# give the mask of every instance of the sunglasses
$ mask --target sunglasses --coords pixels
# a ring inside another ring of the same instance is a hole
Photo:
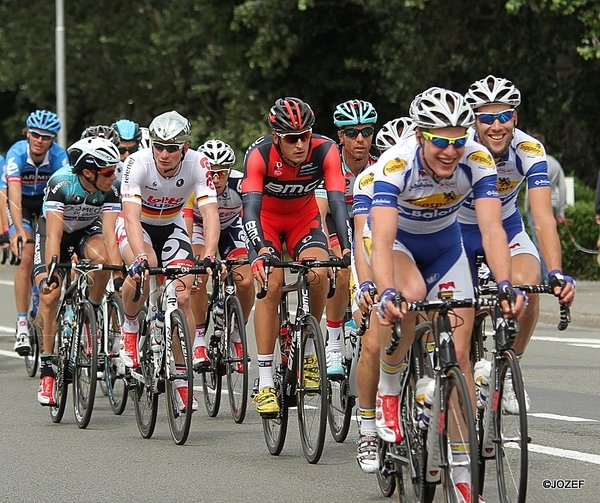
[[[35,139],[41,139],[44,141],[50,141],[55,138],[55,135],[49,134],[44,134],[34,131],[29,130],[29,132],[31,136]]]
[[[116,168],[114,167],[109,167],[97,171],[98,175],[108,178],[112,177],[115,173],[116,172]]]
[[[169,144],[167,145],[159,143],[153,143],[153,146],[156,151],[161,152],[165,150],[169,153],[173,153],[177,152],[183,148],[183,144]]]
[[[514,116],[515,109],[508,109],[495,113],[486,113],[482,112],[478,113],[475,113],[476,118],[482,123],[487,125],[491,125],[497,120],[502,124],[504,124],[511,120]]]
[[[465,146],[469,136],[468,134],[454,138],[450,138],[432,134],[426,131],[422,131],[421,134],[424,139],[432,142],[436,147],[444,149],[451,145],[455,148],[460,148]]]
[[[373,135],[374,131],[374,127],[366,127],[361,129],[355,128],[347,128],[342,130],[344,135],[350,137],[348,138],[356,139],[360,133],[363,135],[363,138],[367,138]]]
[[[308,141],[310,138],[312,133],[312,129],[310,129],[299,133],[276,133],[278,137],[282,139],[287,143],[291,144],[295,144],[299,141],[304,142]]]
[[[212,174],[213,178],[225,178],[229,176],[231,170],[229,169],[220,169],[216,170],[212,170]]]
[[[128,151],[131,155],[132,154],[138,151],[139,147],[136,145],[129,147],[118,147],[120,154],[124,154]]]

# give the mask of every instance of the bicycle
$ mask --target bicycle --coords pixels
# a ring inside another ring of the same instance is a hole
[[[50,407],[51,418],[56,424],[62,420],[66,404],[68,384],[73,383],[73,404],[75,419],[79,428],[83,429],[87,427],[91,418],[95,397],[98,373],[98,335],[95,312],[88,298],[89,274],[94,271],[107,270],[123,270],[121,265],[92,264],[88,259],[80,259],[79,263],[71,262],[58,264],[58,256],[54,255],[48,269],[48,283],[56,282],[55,271],[65,271],[62,295],[57,316],[58,328],[55,338],[53,361],[55,369],[55,389],[56,405]],[[75,273],[73,278],[71,272]]]
[[[145,278],[144,270],[150,274],[150,292],[144,306],[138,316],[140,327],[138,343],[139,359],[139,367],[127,370],[126,375],[133,401],[137,426],[143,438],[151,438],[156,425],[158,400],[158,395],[166,391],[166,405],[170,431],[176,445],[183,445],[188,438],[191,422],[193,399],[193,383],[192,356],[189,328],[183,313],[178,307],[177,296],[177,285],[178,277],[190,274],[206,274],[205,268],[183,266],[149,267],[146,261],[141,274],[141,280],[137,283],[134,300],[138,300],[144,290]],[[178,402],[177,385],[187,385],[187,400],[180,409]],[[176,357],[173,352],[173,341],[174,337],[181,351],[183,361],[176,364]],[[157,274],[164,277],[164,282],[159,285],[156,279]]]
[[[518,329],[513,321],[503,319],[497,300],[488,298],[497,294],[497,285],[479,286],[477,291],[480,301],[475,320],[472,341],[472,359],[475,364],[484,360],[488,362],[489,372],[489,380],[487,398],[477,412],[478,443],[480,455],[480,495],[484,488],[486,462],[495,458],[497,484],[501,503],[524,503],[526,499],[528,476],[528,444],[530,440],[528,433],[526,402],[521,368],[513,349],[513,345]],[[518,407],[518,414],[510,414],[503,411],[502,401],[507,379],[513,388]],[[546,285],[520,285],[515,287],[526,293],[546,293],[553,294],[552,288]],[[570,322],[569,308],[561,303],[558,330],[565,330]],[[493,345],[491,352],[486,346],[487,334],[491,330]]]
[[[212,276],[212,291],[210,295],[206,317],[205,332],[208,339],[207,353],[211,362],[211,368],[200,372],[206,410],[210,417],[216,417],[220,408],[222,385],[222,377],[226,375],[229,401],[231,411],[234,421],[239,424],[243,422],[245,418],[248,396],[248,349],[244,318],[241,303],[235,294],[236,289],[234,276],[235,272],[234,267],[249,264],[247,259],[240,260],[230,259],[223,262],[227,269],[225,275],[221,271],[221,267],[217,267]],[[236,331],[239,338],[234,341],[233,336]],[[241,350],[241,355],[235,346],[236,342]]]
[[[324,445],[327,416],[327,394],[328,390],[326,368],[325,346],[319,322],[310,312],[310,299],[308,275],[312,268],[325,267],[344,267],[340,258],[322,261],[309,258],[298,261],[282,261],[271,257],[267,266],[288,269],[298,277],[295,281],[283,283],[279,307],[280,335],[275,347],[273,364],[275,389],[279,404],[279,412],[271,417],[262,416],[263,431],[268,450],[273,455],[280,455],[284,445],[287,431],[289,407],[297,407],[300,435],[303,452],[308,462],[312,464],[319,462]],[[296,291],[298,303],[293,322],[290,315],[288,295]],[[315,375],[308,380],[305,373],[307,363]],[[266,283],[264,288],[256,295],[260,298],[264,296],[268,287]],[[258,393],[258,384],[256,380],[253,392]]]
[[[478,501],[478,454],[474,415],[469,392],[463,375],[457,363],[449,314],[453,309],[474,306],[476,301],[472,299],[445,299],[407,303],[407,311],[437,312],[436,320],[417,324],[415,339],[407,357],[408,369],[404,372],[400,400],[402,429],[404,437],[400,443],[390,444],[380,441],[380,459],[381,467],[378,480],[382,493],[387,496],[391,495],[397,485],[400,502],[431,502],[435,495],[436,485],[441,482],[444,501],[451,502],[461,501],[453,476],[454,470],[465,469],[469,472],[471,488],[470,501]],[[416,400],[418,380],[423,376],[433,378],[435,385],[431,406],[432,410],[428,428],[423,426]],[[401,337],[400,325],[397,321],[393,327],[391,340],[385,351],[390,355],[395,350]],[[435,352],[430,356],[426,346],[428,340],[435,341]],[[395,302],[398,307],[403,300],[398,293]]]

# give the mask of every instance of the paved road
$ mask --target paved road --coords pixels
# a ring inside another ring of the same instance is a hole
[[[11,331],[14,321],[14,308],[12,304],[12,269],[0,267],[0,347],[0,488],[0,501],[28,502],[51,501],[86,502],[128,500],[134,501],[271,502],[296,502],[387,501],[379,493],[374,477],[361,473],[354,461],[356,428],[353,424],[349,439],[338,445],[328,437],[323,456],[318,465],[309,465],[303,458],[294,416],[290,417],[291,423],[286,444],[280,457],[269,456],[265,446],[259,418],[251,406],[244,424],[236,425],[224,407],[217,418],[209,419],[202,409],[194,415],[191,434],[185,446],[177,446],[171,441],[162,400],[156,432],[151,440],[143,439],[138,433],[132,408],[128,406],[122,417],[113,416],[106,398],[98,397],[90,425],[86,430],[78,430],[72,415],[70,402],[61,425],[52,424],[48,410],[36,403],[37,380],[27,377],[22,360],[13,356]],[[600,335],[597,328],[573,325],[565,334],[555,331],[555,314],[551,325],[540,325],[523,364],[523,370],[532,403],[530,422],[531,445],[529,503],[595,502],[599,501],[600,429],[600,386],[598,382],[598,358],[600,354]],[[543,489],[543,480],[583,479],[582,489]],[[497,501],[492,478],[487,481],[486,501]],[[551,305],[548,316],[557,312]]]

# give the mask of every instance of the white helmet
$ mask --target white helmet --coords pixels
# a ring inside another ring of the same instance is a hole
[[[140,134],[139,147],[142,149],[146,149],[151,147],[151,139],[149,129],[145,127],[140,127]]]
[[[109,166],[117,165],[120,161],[120,155],[118,149],[110,140],[100,137],[91,137],[89,138],[81,139],[70,146],[67,150],[69,157],[71,166],[77,171],[81,171],[85,168],[93,171],[97,171]]]
[[[462,95],[456,92],[437,87],[432,87],[416,96],[409,107],[409,113],[410,117],[415,123],[416,127],[436,129],[434,128],[454,127],[458,126],[468,128],[474,123],[475,118],[472,110]]]
[[[234,165],[236,160],[235,153],[231,146],[221,140],[215,139],[211,139],[198,147],[197,151],[206,155],[209,161],[212,166],[230,166]]]
[[[187,119],[175,111],[170,111],[162,114],[154,118],[149,127],[150,134],[152,141],[182,144],[191,141],[191,125]]]
[[[520,92],[511,81],[503,78],[499,78],[489,74],[486,78],[474,82],[470,87],[465,96],[468,104],[475,110],[482,106],[493,103],[502,103],[512,107],[517,107],[521,102],[521,96]]]
[[[415,123],[410,118],[404,117],[394,119],[385,123],[376,135],[375,144],[378,149],[382,152],[397,144],[401,143],[413,135],[416,127]]]

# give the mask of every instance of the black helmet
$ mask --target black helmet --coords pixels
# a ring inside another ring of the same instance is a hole
[[[311,128],[315,121],[314,114],[310,106],[299,98],[290,97],[286,97],[277,100],[270,110],[268,118],[269,125],[276,132],[300,132],[305,131]]]

